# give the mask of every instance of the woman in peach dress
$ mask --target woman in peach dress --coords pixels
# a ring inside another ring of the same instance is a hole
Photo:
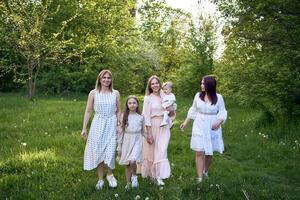
[[[149,177],[155,180],[157,185],[164,185],[163,179],[170,178],[170,166],[169,161],[167,155],[167,150],[169,142],[170,136],[170,129],[169,125],[159,127],[163,119],[164,109],[162,106],[161,89],[161,84],[159,78],[156,76],[151,76],[148,81],[147,85],[144,99],[143,114],[145,119],[146,133],[146,138],[143,143],[143,160],[141,170],[142,177]]]

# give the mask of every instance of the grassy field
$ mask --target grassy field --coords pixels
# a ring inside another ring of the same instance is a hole
[[[208,178],[201,184],[196,184],[195,180],[196,174],[194,163],[194,154],[189,147],[191,131],[191,124],[183,134],[179,129],[179,124],[184,119],[189,106],[192,102],[192,98],[178,99],[178,114],[173,128],[169,148],[169,158],[173,175],[166,182],[166,187],[159,187],[152,184],[149,180],[140,178],[140,188],[125,192],[125,180],[124,167],[117,165],[114,172],[119,184],[116,189],[111,189],[106,185],[104,189],[98,192],[94,188],[97,180],[96,171],[83,171],[83,155],[85,143],[80,137],[86,97],[74,98],[53,97],[49,98],[42,97],[32,102],[18,94],[0,94],[0,199],[6,199],[194,199],[299,199],[300,191],[300,155],[299,126],[284,128],[284,125],[261,128],[254,128],[260,112],[249,108],[241,108],[227,102],[229,117],[223,128],[223,134],[225,145],[225,151],[223,155],[216,154]]]

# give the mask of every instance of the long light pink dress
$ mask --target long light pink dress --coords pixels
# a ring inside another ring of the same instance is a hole
[[[170,129],[169,125],[163,126],[165,127],[160,127],[163,117],[164,110],[162,106],[161,98],[152,94],[148,95],[150,96],[145,96],[144,100],[143,113],[145,120],[145,126],[151,126],[151,131],[154,139],[154,143],[150,145],[144,138],[143,145],[143,160],[141,168],[142,177],[148,177],[165,179],[170,176],[170,166],[169,161],[167,155],[167,150],[169,142],[170,136]]]

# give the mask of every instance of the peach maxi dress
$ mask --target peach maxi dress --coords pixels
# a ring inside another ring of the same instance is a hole
[[[170,129],[169,125],[163,126],[165,127],[160,127],[163,117],[164,110],[162,106],[161,98],[152,94],[148,95],[150,96],[145,96],[144,100],[143,113],[145,120],[145,126],[151,126],[151,131],[155,142],[150,145],[144,138],[143,145],[143,160],[141,170],[142,177],[148,177],[165,179],[170,176],[170,166],[169,161],[167,155],[167,150],[169,142],[170,136]]]

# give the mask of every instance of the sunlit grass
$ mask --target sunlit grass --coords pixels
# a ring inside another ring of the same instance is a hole
[[[297,199],[300,192],[299,156],[300,152],[298,126],[294,126],[285,131],[281,126],[256,128],[256,123],[260,113],[254,109],[237,107],[234,103],[228,102],[227,107],[229,114],[228,120],[223,127],[223,134],[225,145],[225,151],[223,155],[216,154],[208,178],[200,185],[195,182],[196,174],[194,160],[194,152],[190,150],[191,123],[184,133],[179,130],[179,125],[185,117],[188,109],[192,102],[192,98],[178,98],[178,109],[177,118],[171,131],[171,137],[168,154],[171,165],[172,175],[166,182],[166,187],[158,187],[149,180],[140,178],[140,189],[125,191],[125,182],[124,167],[117,165],[114,173],[120,185],[115,189],[108,188],[107,181],[103,190],[98,192],[94,189],[97,179],[95,170],[87,172],[82,170],[83,155],[85,144],[80,137],[80,133],[86,97],[68,98],[55,97],[47,98],[39,98],[32,102],[17,94],[0,94],[0,199],[152,199],[289,199]],[[138,95],[140,101],[144,96]],[[122,98],[122,106],[126,97]],[[281,137],[280,132],[285,136]]]

